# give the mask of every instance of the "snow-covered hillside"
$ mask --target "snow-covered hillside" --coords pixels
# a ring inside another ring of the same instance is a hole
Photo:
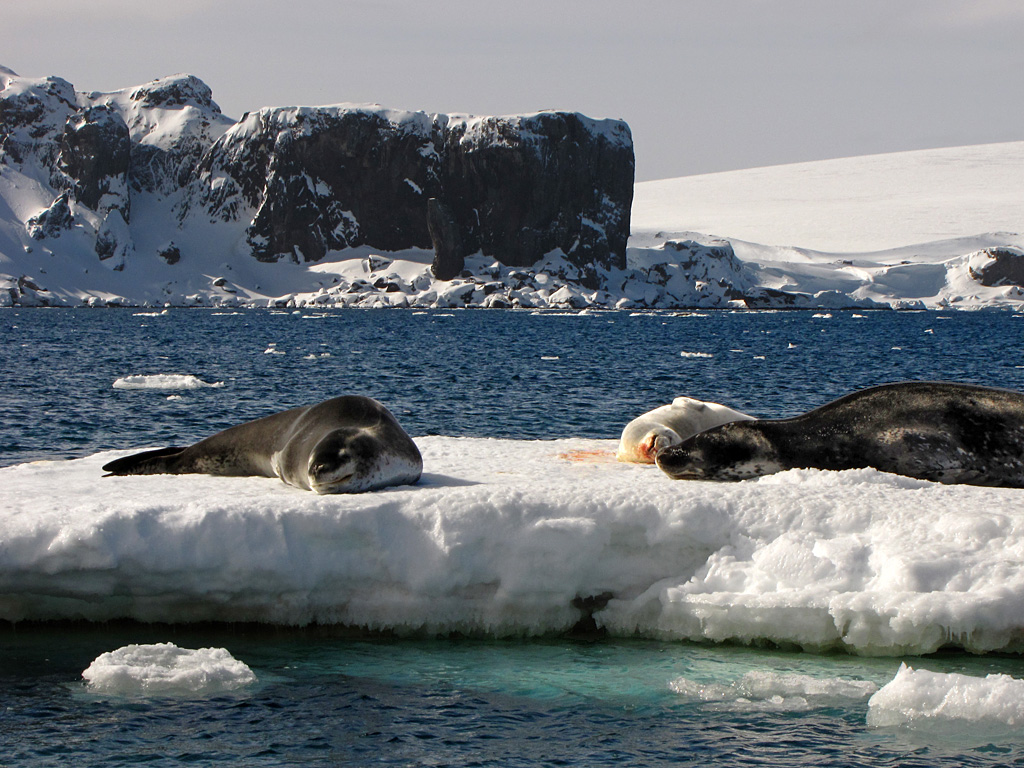
[[[631,237],[622,259],[632,154],[626,124],[557,113],[473,120],[348,105],[322,108],[263,109],[234,122],[220,113],[207,86],[193,76],[178,75],[114,93],[82,93],[60,78],[27,79],[0,67],[0,305],[262,306],[656,308],[973,308],[1024,304],[1024,142],[879,155],[640,183],[633,190]],[[511,166],[484,160],[494,177],[469,196],[462,182],[444,187],[442,153],[458,158],[475,134],[451,127],[491,125],[480,145],[538,144],[568,156],[559,168],[606,164],[619,170],[553,178],[550,169],[526,174],[545,183],[517,190],[520,197],[548,200],[521,221],[507,216]],[[391,157],[388,180],[352,160],[374,153]],[[451,197],[428,214],[427,197],[443,192]],[[582,162],[573,153],[591,144],[593,156]],[[541,231],[550,225],[561,233],[553,240]],[[379,244],[405,239],[415,247]],[[254,125],[278,125],[274,131],[256,131]],[[480,201],[455,211],[468,197]],[[342,186],[356,190],[343,200]]]
[[[631,246],[636,248],[697,231],[728,238],[738,259],[752,272],[757,283],[767,288],[813,294],[831,290],[843,295],[895,306],[964,307],[1019,305],[1024,284],[1024,235],[1024,145],[1023,141],[827,160],[641,183],[635,186]]]

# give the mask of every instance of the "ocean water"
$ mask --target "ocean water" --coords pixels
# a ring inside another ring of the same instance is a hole
[[[818,697],[782,684],[751,692],[739,684],[750,671],[887,684],[903,659],[803,654],[777,649],[616,640],[555,638],[526,641],[367,638],[329,629],[111,624],[0,626],[0,766],[85,765],[630,765],[1024,765],[1024,732],[949,728],[926,731],[866,726],[867,698],[845,695]],[[945,379],[1024,389],[1023,318],[1008,312],[942,313],[834,312],[587,313],[350,311],[243,311],[37,310],[0,311],[0,465],[83,456],[103,449],[187,443],[244,420],[344,393],[367,393],[387,403],[410,433],[519,438],[614,437],[633,416],[685,393],[767,417],[793,415],[860,387],[904,379]],[[80,674],[98,654],[129,644],[169,641],[183,647],[223,647],[252,668],[260,683],[230,695],[159,697],[97,695],[86,690]],[[983,676],[996,671],[1024,678],[1021,658],[946,654],[908,661],[918,668]],[[186,375],[215,386],[179,389],[113,386],[129,376]]]

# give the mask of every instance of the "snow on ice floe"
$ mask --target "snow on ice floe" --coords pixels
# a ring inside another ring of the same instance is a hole
[[[879,727],[893,726],[947,733],[952,729],[968,729],[976,734],[980,728],[985,734],[1007,728],[1019,729],[1024,722],[1024,681],[1005,674],[991,674],[983,678],[955,673],[947,674],[915,669],[902,663],[895,677],[870,698],[867,725]]]
[[[878,686],[871,681],[840,678],[819,678],[801,674],[758,670],[749,672],[730,684],[698,682],[684,677],[677,678],[669,683],[669,689],[687,699],[708,704],[710,708],[745,711],[807,711],[814,708],[844,706],[867,699],[878,690]]]
[[[234,691],[256,682],[256,676],[246,664],[234,658],[225,648],[182,649],[171,642],[142,645],[129,645],[98,656],[82,674],[90,692],[120,695],[207,695]]]
[[[837,650],[876,655],[924,654],[946,646],[978,651],[1024,651],[1024,491],[941,485],[867,470],[796,470],[733,484],[672,481],[655,467],[615,462],[616,440],[523,441],[432,436],[417,438],[426,466],[421,483],[358,495],[318,496],[286,486],[277,479],[188,476],[102,477],[101,465],[127,451],[108,452],[79,460],[30,463],[1,469],[0,620],[131,618],[147,621],[256,621],[283,624],[331,623],[404,633],[467,633],[503,637],[565,632],[582,617],[574,598],[612,595],[593,618],[615,636],[774,643],[816,651]]]
[[[225,386],[224,382],[215,382],[211,383],[204,381],[193,375],[175,374],[153,374],[149,375],[130,375],[116,379],[112,385],[114,389],[139,390],[145,389],[160,390],[188,390],[206,388],[220,388]]]

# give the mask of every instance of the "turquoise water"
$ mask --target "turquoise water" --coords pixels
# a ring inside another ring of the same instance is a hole
[[[709,645],[554,638],[503,642],[458,638],[406,640],[349,636],[327,628],[303,630],[242,626],[110,625],[0,625],[0,766],[235,765],[555,766],[776,765],[819,766],[1024,765],[1024,732],[983,733],[951,727],[944,733],[866,727],[867,698],[801,702],[790,696],[705,701],[672,691],[676,679],[729,686],[753,670],[888,683],[901,661]],[[868,312],[702,313],[635,315],[613,312],[582,316],[512,312],[413,313],[360,311],[230,314],[180,309],[162,317],[125,310],[0,310],[0,465],[86,455],[104,449],[192,441],[247,418],[349,392],[371,394],[388,404],[411,433],[537,438],[571,436],[614,437],[629,418],[684,393],[768,417],[809,409],[855,388],[901,379],[951,379],[1024,389],[1023,319],[1005,311],[952,314]],[[172,642],[184,648],[223,647],[254,669],[260,682],[238,693],[197,698],[96,696],[85,689],[80,674],[98,654],[132,643]],[[948,654],[906,661],[933,671],[1024,676],[1021,658]],[[187,373],[224,387],[177,392],[113,389],[113,381],[128,374]]]
[[[676,765],[1004,765],[1024,762],[1024,735],[975,742],[963,731],[946,738],[865,726],[866,700],[792,711],[770,701],[721,706],[686,699],[670,690],[668,683],[681,676],[703,682],[731,683],[751,669],[888,682],[900,661],[655,642],[577,642],[555,639],[526,642],[494,642],[463,640],[391,641],[331,637],[329,632],[135,626],[95,628],[25,628],[0,635],[0,747],[3,765],[300,765]],[[80,673],[99,652],[132,642],[169,641],[184,647],[226,647],[252,667],[261,681],[243,692],[204,698],[120,698],[90,695],[79,680]],[[919,668],[979,675],[1020,670],[1019,659],[950,656],[914,660]]]

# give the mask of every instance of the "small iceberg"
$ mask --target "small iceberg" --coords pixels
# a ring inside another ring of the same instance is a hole
[[[150,389],[157,390],[188,390],[206,388],[219,388],[225,386],[224,382],[206,382],[193,375],[173,374],[153,374],[151,375],[132,375],[120,378],[114,381],[113,388],[117,389],[134,390]]]
[[[256,676],[246,664],[234,658],[225,648],[182,649],[170,642],[143,645],[130,645],[99,655],[82,674],[88,688],[92,692],[122,695],[207,695],[237,690],[256,682]]]
[[[1024,681],[1004,674],[990,674],[983,678],[955,673],[947,674],[915,669],[903,663],[892,680],[870,698],[867,725],[877,727],[902,727],[914,729],[943,731],[964,729],[989,731],[1003,729],[1019,729],[1024,723]]]

